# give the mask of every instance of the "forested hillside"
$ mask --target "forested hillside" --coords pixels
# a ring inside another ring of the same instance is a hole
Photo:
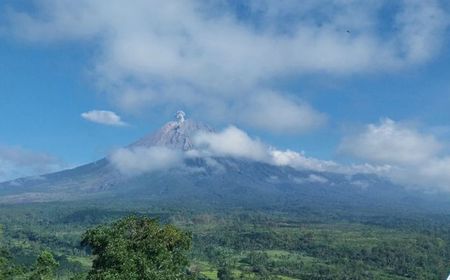
[[[52,266],[53,275],[50,279],[85,279],[91,269],[95,258],[92,254],[98,254],[92,247],[93,241],[100,232],[91,231],[101,224],[101,230],[107,229],[109,224],[129,215],[147,216],[158,219],[161,223],[174,225],[192,238],[192,247],[187,252],[186,275],[199,279],[444,279],[449,270],[448,265],[450,258],[450,215],[403,212],[371,214],[370,209],[355,212],[336,209],[300,208],[282,212],[271,209],[202,209],[192,210],[150,206],[138,203],[125,203],[114,205],[96,202],[74,204],[64,204],[52,203],[1,207],[0,223],[2,228],[0,268],[2,279],[29,279],[39,268],[39,259],[47,258],[46,264],[51,266],[53,257],[56,264]],[[119,241],[121,235],[116,234],[114,238]]]

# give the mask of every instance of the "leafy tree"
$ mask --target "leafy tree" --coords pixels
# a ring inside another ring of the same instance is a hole
[[[55,278],[54,273],[55,269],[59,266],[58,262],[54,259],[54,257],[51,252],[46,250],[41,253],[37,259],[37,260],[31,275],[30,280],[50,280]]]
[[[217,274],[217,278],[220,280],[234,280],[233,275],[229,266],[225,264],[218,269]]]
[[[11,274],[13,269],[10,259],[9,252],[2,248],[0,248],[0,279],[2,279],[6,278]]]
[[[16,264],[13,260],[11,256],[11,253],[7,249],[2,246],[3,244],[3,229],[1,224],[0,227],[0,279],[10,279],[14,277],[14,276],[18,276],[23,274],[22,268]]]
[[[100,226],[94,229],[88,230],[83,236],[81,245],[90,247],[95,257],[92,268],[88,275],[87,279],[141,279],[139,280],[152,279],[168,280],[175,279],[186,279],[190,277],[187,271],[188,260],[186,255],[191,246],[191,235],[180,230],[171,225],[160,226],[156,220],[143,217],[130,216],[116,222],[109,226]]]

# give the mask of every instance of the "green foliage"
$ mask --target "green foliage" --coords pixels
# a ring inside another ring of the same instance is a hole
[[[90,247],[95,257],[92,268],[88,275],[87,279],[162,279],[160,280],[184,279],[188,278],[187,270],[188,260],[186,255],[191,246],[191,238],[189,234],[178,229],[171,225],[160,226],[156,220],[143,217],[130,216],[116,222],[109,226],[100,226],[85,233],[82,239],[82,245]]]
[[[302,208],[283,211],[248,209],[207,210],[177,209],[135,204],[100,204],[97,200],[94,205],[48,203],[14,206],[0,206],[0,222],[3,226],[3,236],[0,243],[0,279],[29,279],[38,257],[46,249],[53,251],[54,259],[61,265],[53,271],[55,279],[99,279],[106,275],[111,279],[134,279],[117,275],[149,264],[155,266],[155,262],[150,260],[161,251],[159,260],[165,260],[169,252],[160,244],[166,244],[165,237],[158,236],[158,232],[168,233],[157,222],[139,222],[142,218],[133,217],[132,222],[116,221],[131,214],[159,217],[163,224],[170,224],[192,233],[192,249],[188,252],[185,245],[181,254],[184,265],[176,266],[181,279],[189,277],[205,280],[229,277],[236,279],[280,279],[284,280],[301,279],[378,279],[382,280],[431,279],[445,279],[450,261],[450,214],[420,214],[412,212],[380,212],[346,209],[312,209]],[[80,247],[81,236],[86,240],[89,235],[92,242],[103,248],[96,253],[94,246]],[[147,248],[159,244],[162,249],[151,254]],[[104,224],[84,234],[89,227]],[[187,234],[175,229],[183,239]],[[191,264],[187,273],[187,259]],[[138,230],[146,227],[154,230]]]
[[[0,279],[10,279],[15,277],[13,276],[21,275],[22,271],[21,267],[16,264],[13,260],[10,253],[7,249],[2,246],[3,244],[3,239],[2,235],[3,231],[2,229],[2,225],[0,225],[0,275]]]
[[[12,273],[14,269],[14,267],[12,263],[11,262],[9,254],[5,249],[1,248],[0,249],[0,279],[5,279],[9,277]]]
[[[217,278],[220,280],[234,280],[232,272],[229,266],[225,264],[218,269],[217,276]]]
[[[54,258],[53,254],[49,251],[43,251],[39,256],[37,259],[31,275],[30,280],[51,280],[55,278],[55,270],[59,265],[57,261]]]

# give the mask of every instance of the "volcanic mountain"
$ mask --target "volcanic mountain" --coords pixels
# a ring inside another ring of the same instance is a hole
[[[141,154],[144,159],[148,151],[161,150],[184,157],[176,157],[180,163],[133,174],[123,173],[109,156],[94,162],[68,170],[37,176],[17,179],[0,184],[0,203],[21,203],[54,201],[105,200],[137,200],[155,204],[161,203],[175,205],[199,205],[217,207],[326,207],[374,207],[386,209],[396,208],[407,209],[449,209],[449,197],[413,191],[393,183],[388,180],[375,175],[361,174],[345,174],[307,170],[300,170],[287,166],[278,166],[266,162],[230,156],[199,155],[196,151],[194,137],[200,133],[214,133],[213,129],[207,125],[185,118],[184,112],[178,112],[176,121],[168,122],[159,130],[127,146],[122,150]],[[157,165],[166,158],[147,159]]]

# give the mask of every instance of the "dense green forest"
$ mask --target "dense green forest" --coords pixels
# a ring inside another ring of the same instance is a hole
[[[0,279],[131,279],[134,272],[127,271],[128,276],[116,276],[126,270],[116,264],[110,276],[102,276],[101,263],[108,263],[109,250],[115,253],[122,252],[119,263],[129,260],[130,266],[148,258],[142,265],[148,267],[155,266],[155,261],[146,254],[162,244],[178,248],[176,257],[169,257],[168,252],[158,251],[159,261],[177,273],[162,279],[183,279],[180,275],[192,279],[444,279],[450,270],[450,215],[401,212],[359,210],[293,208],[282,211],[271,209],[180,209],[167,206],[150,206],[143,203],[131,203],[86,202],[80,203],[48,203],[0,206],[1,243],[0,248]],[[163,232],[166,238],[153,234],[150,239],[156,242],[128,243],[132,240],[146,240],[149,232]],[[150,217],[141,225],[146,230],[140,230],[136,221],[125,217]],[[124,228],[139,232],[138,237],[131,238],[124,235]],[[106,246],[105,240],[114,240],[115,247]],[[132,250],[122,248],[138,248]]]

